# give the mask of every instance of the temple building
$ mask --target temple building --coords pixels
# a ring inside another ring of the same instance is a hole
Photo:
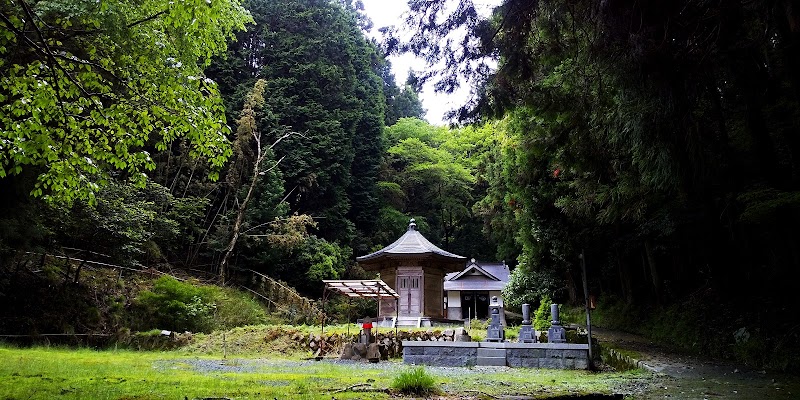
[[[463,268],[466,258],[440,249],[429,241],[418,231],[415,221],[411,219],[406,232],[393,243],[380,250],[356,259],[361,267],[365,270],[379,273],[381,279],[399,294],[399,299],[382,299],[379,308],[378,319],[385,318],[393,319],[397,315],[396,326],[423,326],[430,325],[431,321],[444,319],[448,317],[444,304],[445,298],[443,283],[446,274],[460,272]]]
[[[446,294],[446,300],[447,318],[452,320],[463,319],[485,319],[489,318],[490,299],[496,295],[502,310],[503,304],[502,290],[508,282],[510,271],[505,262],[499,263],[492,263],[478,262],[473,258],[462,271],[449,273],[444,277],[443,289]],[[504,313],[501,313],[501,321],[505,322]]]

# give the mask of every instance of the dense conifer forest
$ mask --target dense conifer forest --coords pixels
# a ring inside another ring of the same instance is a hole
[[[89,299],[101,291],[79,273],[100,262],[127,271],[178,271],[223,285],[242,284],[241,271],[281,281],[304,297],[319,299],[322,279],[367,278],[354,259],[395,241],[413,216],[426,237],[445,250],[471,258],[509,263],[514,271],[505,294],[509,308],[553,300],[568,305],[583,305],[581,258],[585,259],[589,291],[597,301],[597,323],[639,332],[687,351],[732,358],[780,370],[800,367],[795,271],[800,263],[800,3],[793,0],[734,2],[680,1],[500,1],[488,19],[480,16],[471,0],[412,1],[405,25],[385,28],[382,40],[369,39],[364,32],[372,26],[358,0],[140,1],[22,0],[0,4],[0,319],[0,334],[28,334],[44,330],[113,331],[133,326],[130,318],[101,317],[145,304],[124,298],[136,282],[120,271],[119,303],[96,305]],[[467,84],[474,94],[445,127],[428,123],[417,92],[426,81],[445,92]],[[406,52],[425,58],[431,67],[400,82],[386,57]],[[52,317],[51,305],[67,301],[86,308],[68,328],[36,321]],[[205,296],[225,296],[198,292],[185,300],[202,309]]]

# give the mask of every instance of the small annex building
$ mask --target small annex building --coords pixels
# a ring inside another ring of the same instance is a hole
[[[382,299],[378,307],[378,320],[392,320],[394,326],[429,326],[432,320],[447,319],[444,304],[445,295],[442,283],[446,274],[455,273],[462,270],[466,258],[440,249],[425,238],[418,230],[414,219],[411,219],[406,232],[393,243],[373,253],[355,259],[365,271],[379,273],[380,279],[387,283],[400,296],[397,300],[390,298]]]
[[[496,296],[500,306],[503,310],[503,298],[501,292],[508,282],[510,271],[505,262],[497,263],[491,263],[481,262],[471,259],[462,271],[449,273],[444,277],[443,289],[446,293],[447,311],[447,318],[452,320],[461,319],[485,319],[489,317],[491,297]],[[501,318],[504,322],[504,313],[501,313]]]

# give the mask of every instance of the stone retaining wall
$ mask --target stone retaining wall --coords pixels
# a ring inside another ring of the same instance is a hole
[[[410,341],[403,341],[403,359],[404,363],[409,364],[454,367],[460,367],[476,365],[478,348],[481,343],[477,342],[432,342]]]
[[[390,330],[382,327],[376,337],[370,341],[377,343],[388,351],[388,357],[392,358],[401,356],[402,350],[402,343],[406,341],[423,342],[451,342],[455,339],[455,334],[454,330],[408,331],[398,331],[396,336],[394,330]],[[317,334],[303,335],[298,333],[293,335],[293,339],[304,346],[316,355],[326,355],[332,352],[338,354],[346,343],[354,343],[358,342],[359,337],[358,333],[344,334]]]
[[[498,364],[513,367],[560,369],[589,369],[588,344],[528,343],[517,343],[505,342],[501,343],[483,342],[433,342],[403,341],[403,361],[407,364],[453,367],[460,367],[482,365],[478,349],[504,350],[505,362]],[[496,357],[492,357],[491,364],[485,365],[496,365]]]

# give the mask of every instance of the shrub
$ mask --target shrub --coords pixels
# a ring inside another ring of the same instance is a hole
[[[198,285],[187,282],[181,282],[169,276],[162,276],[155,281],[153,289],[141,292],[135,301],[136,315],[134,326],[137,330],[162,329],[175,331],[208,332],[218,329],[228,329],[245,325],[256,325],[270,322],[267,314],[261,304],[248,295],[231,288],[223,288],[211,285]]]
[[[181,282],[170,276],[162,276],[155,281],[153,289],[142,291],[136,299],[136,305],[140,319],[138,326],[139,330],[144,330],[156,328],[177,331],[208,332],[213,329],[213,313],[217,306],[212,300],[212,293],[210,289],[193,285],[189,283]]]
[[[434,378],[426,373],[423,367],[418,368],[402,372],[393,381],[391,387],[401,393],[425,396],[427,395],[436,393],[438,390],[436,387]]]
[[[226,288],[213,287],[212,292],[212,301],[216,306],[214,318],[214,329],[230,329],[236,327],[247,325],[259,325],[274,322],[269,317],[260,303],[247,294],[232,288],[224,287]]]
[[[550,313],[551,299],[547,296],[543,296],[540,300],[539,307],[535,310],[534,315],[534,319],[533,324],[535,329],[539,331],[546,331],[550,326],[550,320],[551,316]]]

